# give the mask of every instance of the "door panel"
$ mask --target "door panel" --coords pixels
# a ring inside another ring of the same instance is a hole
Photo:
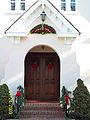
[[[25,66],[25,87],[26,99],[31,100],[40,100],[44,101],[51,100],[57,100],[59,96],[59,90],[60,82],[59,84],[60,79],[58,78],[60,78],[59,73],[60,73],[59,68],[59,59],[57,55],[58,54],[52,53],[28,53],[27,57],[26,55]]]

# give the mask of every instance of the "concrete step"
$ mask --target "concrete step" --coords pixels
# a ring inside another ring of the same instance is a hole
[[[20,113],[19,119],[20,118],[21,119],[28,118],[32,119],[33,118],[37,118],[37,120],[44,118],[45,119],[50,119],[48,118],[53,119],[54,117],[54,120],[57,119],[61,120],[59,119],[64,118],[64,113],[61,108],[60,109],[59,103],[55,103],[51,102],[52,103],[46,103],[42,102],[40,103],[27,103],[25,104],[23,109]]]

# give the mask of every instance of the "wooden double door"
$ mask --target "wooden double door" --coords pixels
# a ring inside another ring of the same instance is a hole
[[[60,94],[60,65],[59,59],[56,53],[31,53],[29,52],[26,57],[25,62],[25,95],[27,100],[31,100],[46,101],[53,101],[58,100],[58,98]]]

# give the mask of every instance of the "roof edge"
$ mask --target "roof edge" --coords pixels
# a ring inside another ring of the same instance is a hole
[[[68,20],[56,7],[48,0],[47,0],[57,11],[58,13],[59,11],[59,15],[60,14],[72,25],[76,30],[79,34],[80,36],[81,32]]]
[[[28,9],[31,9],[39,0],[36,1],[36,2],[31,5],[33,6],[31,6],[23,13],[22,14],[22,15],[15,20],[5,31],[4,33],[6,34],[9,29],[22,17],[24,17],[22,16],[30,10]]]

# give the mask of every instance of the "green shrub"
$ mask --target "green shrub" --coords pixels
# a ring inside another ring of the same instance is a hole
[[[0,86],[0,120],[1,120],[13,117],[13,108],[12,105],[13,107],[12,103],[12,99],[10,95],[8,86],[5,84],[4,84]],[[10,112],[11,109],[12,112]],[[10,110],[9,111],[9,109],[10,109]]]
[[[70,113],[69,116],[73,116],[71,117],[76,119],[83,120],[90,120],[90,95],[87,88],[84,84],[82,80],[80,79],[78,79],[77,82],[77,86],[75,90],[74,89],[73,94],[74,96],[73,101],[75,104],[75,106],[70,106],[73,108],[73,112]]]

